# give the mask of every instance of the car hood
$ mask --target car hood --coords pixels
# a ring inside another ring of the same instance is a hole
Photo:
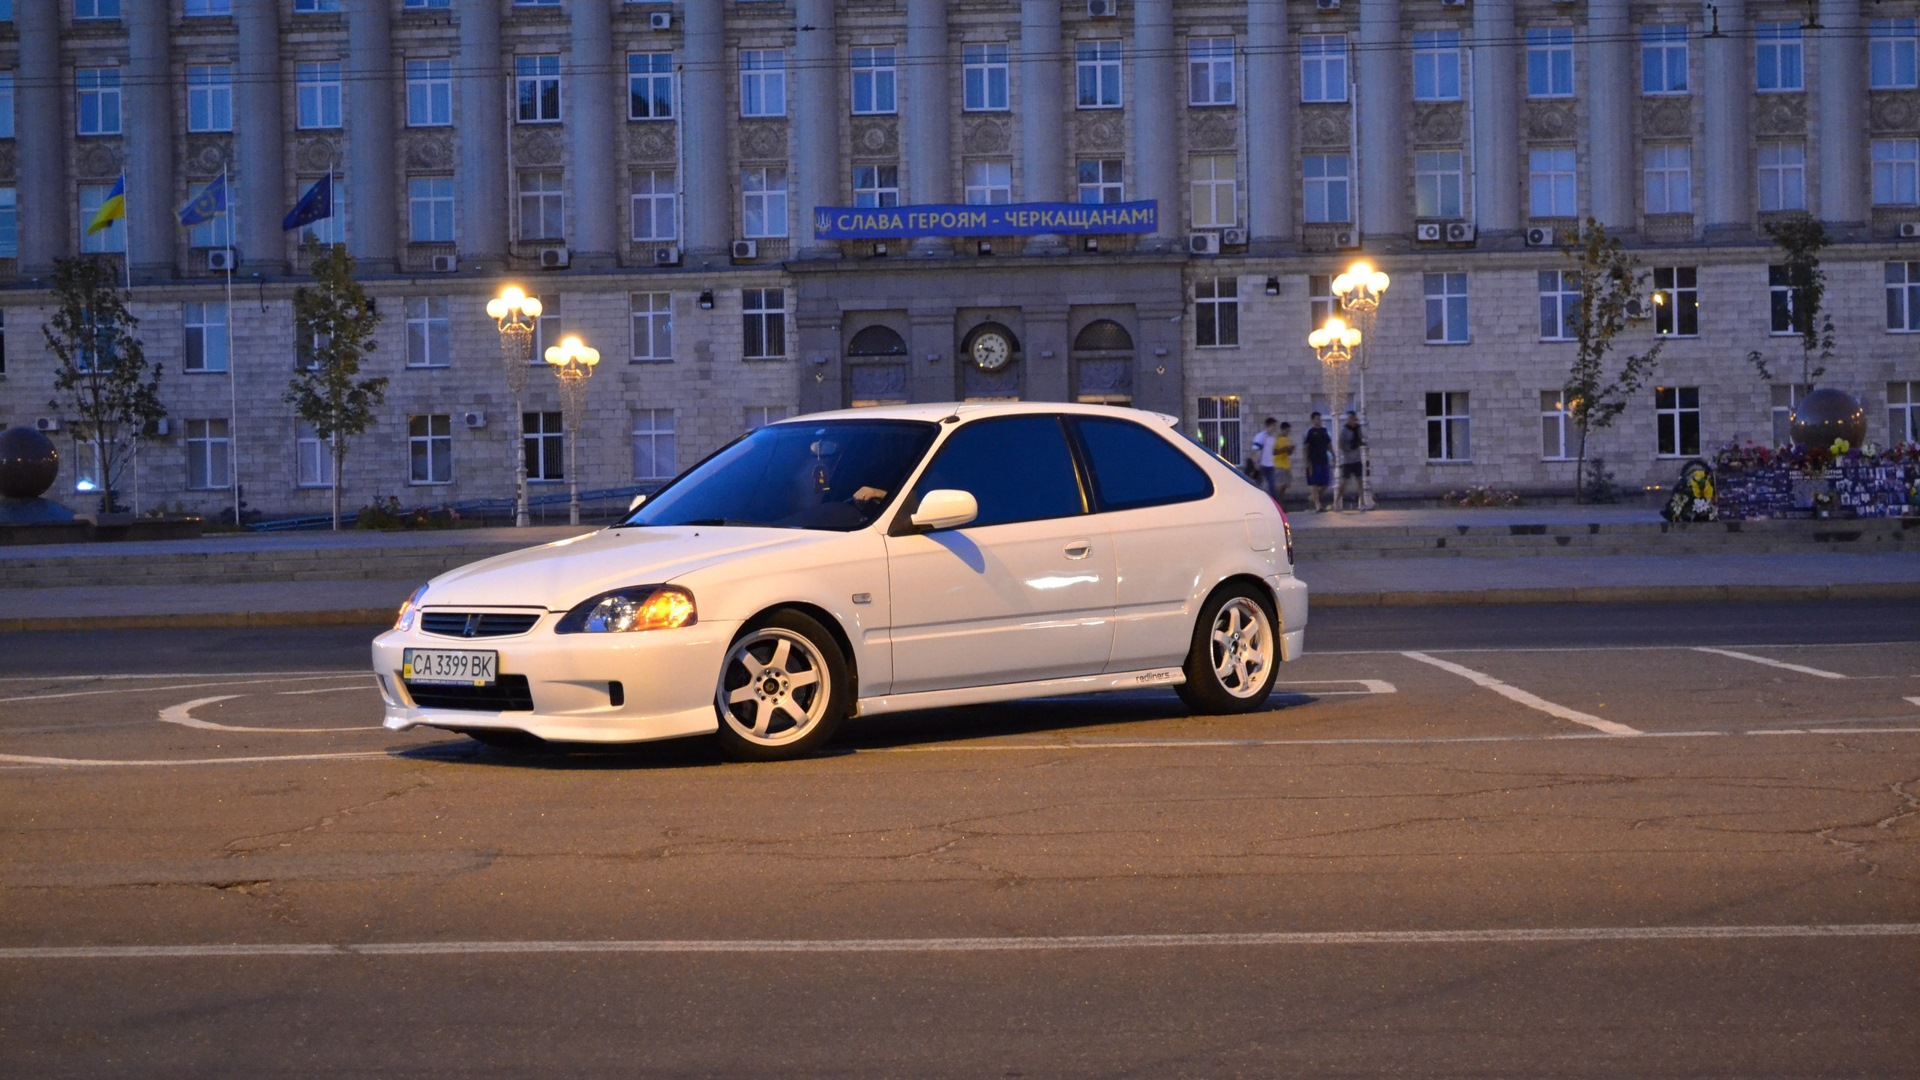
[[[563,611],[598,593],[636,584],[666,583],[714,562],[746,556],[758,558],[824,543],[842,534],[784,529],[721,527],[613,528],[497,556],[452,570],[430,581],[423,607],[485,606],[539,607]]]

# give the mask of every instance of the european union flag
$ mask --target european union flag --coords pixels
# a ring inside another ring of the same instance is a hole
[[[317,181],[310,187],[283,221],[283,231],[290,231],[332,216],[332,177],[330,173]]]
[[[206,184],[194,198],[181,208],[178,215],[180,223],[184,226],[191,227],[207,223],[228,210],[226,176],[225,172]]]

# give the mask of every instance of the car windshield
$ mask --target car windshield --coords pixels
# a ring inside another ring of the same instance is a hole
[[[736,526],[851,531],[869,526],[896,495],[937,435],[938,426],[927,422],[883,420],[834,420],[766,426],[733,443],[669,484],[616,526]]]

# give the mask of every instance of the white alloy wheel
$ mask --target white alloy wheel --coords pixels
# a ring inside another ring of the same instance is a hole
[[[1216,590],[1203,604],[1184,667],[1186,682],[1176,689],[1193,711],[1206,714],[1242,713],[1259,709],[1267,699],[1277,673],[1278,647],[1275,616],[1269,598],[1248,584],[1231,583]]]
[[[831,637],[815,621],[796,612],[779,612],[735,641],[723,663],[716,694],[722,746],[729,756],[749,760],[774,760],[804,755],[828,739],[845,711],[842,699],[847,682],[845,663]]]

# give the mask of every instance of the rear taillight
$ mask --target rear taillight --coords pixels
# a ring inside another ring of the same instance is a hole
[[[1293,536],[1289,517],[1279,499],[1275,497],[1274,502],[1281,517],[1287,562],[1290,567],[1294,565],[1295,559]]]

